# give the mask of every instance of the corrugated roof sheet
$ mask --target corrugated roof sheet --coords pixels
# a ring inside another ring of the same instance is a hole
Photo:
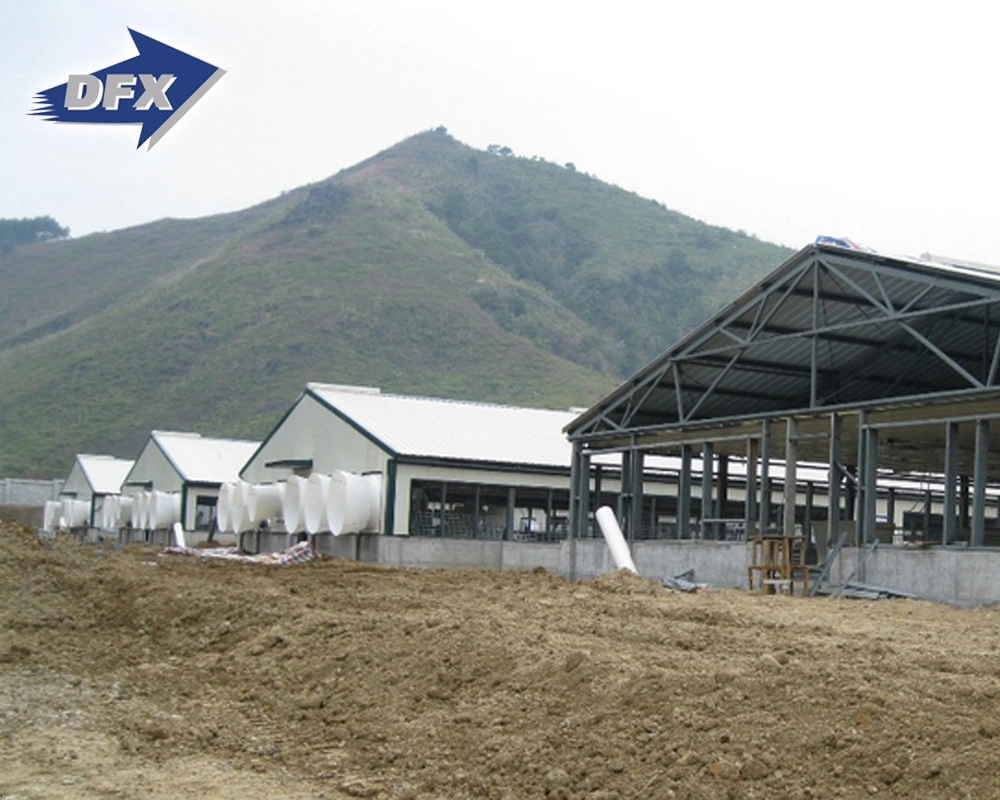
[[[574,412],[539,409],[431,398],[382,394],[376,389],[309,383],[306,389],[323,403],[335,409],[372,437],[397,454],[468,461],[566,467],[570,466],[572,449],[562,430],[575,416]]]
[[[152,436],[185,481],[197,483],[223,483],[237,480],[240,471],[259,446],[260,442],[237,440],[206,438],[197,433],[154,431]]]
[[[77,456],[77,461],[93,493],[102,495],[119,493],[123,482],[134,464],[132,460],[119,459],[108,455],[94,455],[82,454]]]

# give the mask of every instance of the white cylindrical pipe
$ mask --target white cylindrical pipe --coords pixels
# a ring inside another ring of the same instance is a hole
[[[185,533],[182,524],[178,521],[173,524],[173,532],[176,546],[180,548],[186,549],[186,542]]]
[[[305,530],[311,535],[328,531],[327,514],[327,503],[331,478],[328,474],[314,473],[309,477],[304,496],[303,515]]]
[[[634,564],[632,557],[613,510],[607,506],[602,506],[597,511],[595,516],[610,550],[617,569],[626,569],[637,574],[637,570]]]
[[[356,533],[377,531],[380,517],[381,475],[375,474],[363,476],[338,470],[331,477],[327,506],[327,520],[330,532],[336,535],[343,533]]]
[[[216,507],[216,523],[218,531],[222,533],[232,532],[231,526],[232,518],[231,507],[234,488],[234,484],[230,482],[221,484]]]
[[[150,494],[149,507],[149,522],[148,527],[155,530],[171,528],[175,523],[180,521],[181,501],[180,493],[174,492],[170,493],[155,491]]]
[[[304,529],[304,509],[305,491],[308,484],[307,480],[299,476],[290,476],[286,482],[282,501],[282,514],[286,532],[290,534],[301,533]]]
[[[282,482],[272,484],[254,484],[249,486],[247,507],[250,523],[255,526],[265,519],[271,519],[278,515],[282,507],[282,500],[285,486]]]

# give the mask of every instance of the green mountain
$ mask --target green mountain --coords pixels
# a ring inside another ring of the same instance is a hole
[[[265,436],[308,380],[366,384],[397,392],[562,408],[589,404],[787,256],[787,250],[723,228],[710,226],[564,166],[515,156],[505,148],[471,149],[440,129],[412,137],[350,169],[244,211],[193,220],[164,220],[124,230],[21,246],[0,253],[0,475],[47,476],[66,474],[77,452],[107,452],[131,458],[152,429],[196,430],[208,435],[248,438]]]

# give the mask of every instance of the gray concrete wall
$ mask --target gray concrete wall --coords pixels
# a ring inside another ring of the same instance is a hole
[[[866,555],[863,574],[859,567],[860,550],[845,547],[831,569],[830,581],[854,580],[915,594],[924,599],[963,606],[1000,603],[1000,549],[882,546]],[[454,568],[502,570],[530,570],[540,567],[567,578],[570,573],[570,546],[566,541],[548,544],[523,542],[445,539],[362,534],[336,537],[321,535],[315,539],[318,550],[325,555],[380,565],[421,568]],[[747,589],[748,545],[742,542],[693,541],[639,541],[632,548],[637,570],[645,577],[660,580],[694,569],[693,580],[717,588]],[[588,579],[612,572],[616,567],[602,538],[576,541],[576,578]],[[263,533],[259,549],[276,551],[286,549],[286,535]],[[244,546],[253,552],[257,547],[252,534],[245,536]]]
[[[31,506],[44,507],[45,502],[49,500],[58,500],[64,484],[63,479],[45,480],[35,480],[11,478],[2,478],[0,482],[0,506]]]
[[[993,549],[960,547],[932,547],[884,546],[864,554],[857,548],[845,548],[831,570],[831,582],[853,580],[914,594],[922,598],[962,606],[986,605],[1000,602],[1000,550]],[[863,570],[859,562],[863,557]]]

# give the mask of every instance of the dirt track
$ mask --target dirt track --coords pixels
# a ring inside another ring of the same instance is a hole
[[[914,601],[867,602],[756,597],[733,591],[686,595],[623,572],[574,585],[548,574],[390,570],[331,560],[284,568],[213,563],[137,547],[104,556],[65,537],[47,551],[26,527],[0,527],[0,798],[527,798],[613,800],[640,798],[993,798],[1000,794],[1000,616],[992,609],[960,610]]]

